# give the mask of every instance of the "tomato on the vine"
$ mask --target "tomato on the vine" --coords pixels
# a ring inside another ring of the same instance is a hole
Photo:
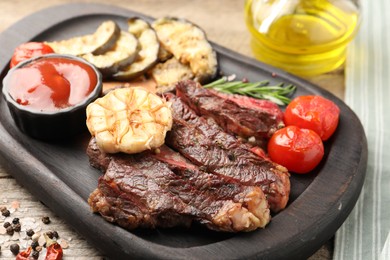
[[[293,125],[303,128],[310,129],[314,131],[320,136],[323,141],[327,140],[333,134],[337,127],[339,119],[340,111],[337,105],[333,102],[323,97],[314,95],[310,95],[308,96],[300,96],[291,101],[289,105],[286,107],[285,114],[285,122],[286,126]]]
[[[19,63],[30,58],[46,54],[53,53],[54,53],[54,50],[48,45],[41,42],[28,42],[20,45],[15,49],[12,58],[11,57],[10,68],[11,68],[15,66]]]
[[[273,134],[268,144],[268,153],[271,160],[285,167],[290,171],[302,174],[307,173],[315,168],[323,158],[324,154],[324,148],[322,140],[317,133],[309,129],[305,129],[294,126],[287,126],[287,127],[280,129]]]

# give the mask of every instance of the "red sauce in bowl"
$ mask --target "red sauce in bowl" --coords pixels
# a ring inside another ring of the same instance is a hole
[[[30,108],[42,111],[56,111],[65,108],[70,107],[82,102],[93,91],[97,84],[98,79],[93,68],[81,61],[59,57],[46,57],[31,62],[14,70],[8,82],[9,86],[8,90],[11,97],[19,104]]]

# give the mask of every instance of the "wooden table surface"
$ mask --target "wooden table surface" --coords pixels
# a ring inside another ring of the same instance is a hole
[[[116,0],[110,0],[110,4],[140,12],[153,17],[172,16],[183,17],[201,26],[206,32],[210,40],[247,56],[253,57],[249,44],[250,36],[245,26],[243,10],[245,0],[231,0],[219,1],[197,0],[190,1],[174,0],[140,0],[136,1]],[[19,218],[22,225],[22,231],[11,236],[7,235],[3,227],[4,217],[0,216],[0,259],[14,259],[9,249],[10,244],[17,243],[24,247],[28,242],[25,232],[27,228],[31,228],[42,233],[49,230],[56,230],[60,236],[59,242],[64,246],[64,259],[100,259],[104,257],[97,248],[94,248],[67,224],[36,199],[23,187],[14,180],[11,172],[7,172],[0,166],[0,207],[4,206],[11,210],[11,218]],[[65,3],[78,2],[108,3],[107,1],[99,0],[94,1],[38,0],[14,0],[12,1],[0,1],[0,33],[14,23],[26,16],[47,7]],[[344,77],[343,68],[334,72],[309,78],[308,79],[333,93],[342,99],[344,95]],[[311,257],[311,259],[331,259],[332,249],[332,242],[330,241]],[[43,224],[41,220],[42,216],[50,216],[51,224]]]

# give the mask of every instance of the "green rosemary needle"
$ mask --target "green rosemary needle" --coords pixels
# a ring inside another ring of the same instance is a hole
[[[279,105],[285,105],[289,104],[291,100],[289,97],[293,94],[297,87],[291,84],[286,86],[282,83],[273,86],[269,86],[269,81],[267,80],[256,82],[234,81],[234,76],[233,79],[225,76],[221,78],[203,86],[203,87],[207,88],[211,88],[216,90],[222,92],[230,94],[238,94],[252,97],[260,99],[264,99],[269,100]]]

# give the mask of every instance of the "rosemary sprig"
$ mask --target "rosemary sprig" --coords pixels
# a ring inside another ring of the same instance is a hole
[[[203,87],[208,88],[212,88],[218,91],[231,94],[238,94],[252,97],[260,99],[264,99],[269,100],[279,105],[285,105],[289,104],[291,100],[289,97],[293,94],[297,87],[291,84],[286,86],[282,83],[273,86],[269,86],[269,81],[267,80],[262,81],[258,82],[234,81],[234,77],[228,77],[224,76],[224,77],[203,86]]]

